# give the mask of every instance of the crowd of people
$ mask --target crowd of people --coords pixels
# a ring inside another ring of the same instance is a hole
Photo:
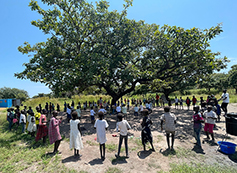
[[[21,132],[26,134],[26,130],[33,138],[34,136],[37,143],[42,138],[45,145],[48,136],[50,144],[54,144],[54,154],[58,153],[59,146],[62,139],[59,127],[62,121],[62,117],[58,118],[60,110],[59,104],[56,105],[56,111],[53,103],[45,103],[45,107],[43,110],[40,103],[36,108],[35,114],[30,106],[27,111],[26,105],[21,111],[19,106],[7,109],[7,120],[9,123],[9,130],[16,129],[21,125]],[[127,120],[127,115],[130,108],[130,100],[128,99],[120,100],[109,109],[110,101],[103,101],[101,97],[97,102],[88,102],[83,103],[83,110],[86,111],[88,106],[90,107],[90,116],[91,122],[96,130],[97,136],[96,140],[99,144],[99,148],[102,160],[105,160],[105,144],[107,140],[106,135],[106,131],[109,125],[104,118],[105,113],[116,114],[117,121],[116,130],[120,132],[118,151],[115,155],[116,157],[120,157],[120,152],[123,139],[125,144],[126,157],[129,157],[128,146],[128,131],[131,127]],[[149,142],[153,151],[155,151],[153,144],[151,129],[152,121],[149,115],[151,113],[154,106],[160,107],[164,107],[164,113],[160,118],[161,130],[165,130],[166,134],[168,149],[173,150],[175,135],[176,116],[170,112],[172,104],[171,101],[168,101],[168,106],[164,106],[163,99],[161,103],[158,93],[154,99],[131,99],[131,104],[133,105],[134,117],[142,115],[141,128],[142,126],[141,137],[142,143],[145,151],[147,142]],[[213,130],[216,120],[220,120],[221,108],[227,115],[227,106],[229,102],[229,95],[225,89],[221,97],[218,101],[214,95],[208,96],[206,101],[202,97],[200,97],[200,107],[197,100],[194,95],[191,101],[187,96],[186,102],[188,110],[192,102],[194,112],[193,119],[193,123],[194,135],[198,146],[201,147],[200,134],[202,127],[202,123],[205,123],[204,130],[208,139],[210,139],[209,134],[214,142],[214,137]],[[80,127],[82,107],[79,101],[76,107],[73,100],[71,105],[64,102],[64,111],[67,115],[67,121],[70,125],[70,148],[74,150],[74,155],[80,157],[79,151],[83,148],[81,128]],[[180,109],[183,109],[183,100],[181,96],[179,100],[176,96],[174,100],[176,110],[180,105]],[[220,106],[217,102],[223,100],[222,105]],[[98,115],[98,119],[95,119],[95,115]],[[170,134],[171,136],[171,146],[170,143]],[[50,121],[46,120],[50,117]]]

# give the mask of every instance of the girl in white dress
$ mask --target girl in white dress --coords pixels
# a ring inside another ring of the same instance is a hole
[[[27,129],[27,131],[29,131],[32,137],[33,137],[35,133],[37,128],[36,127],[35,121],[35,117],[33,112],[32,112],[28,115],[27,120],[29,123]]]
[[[97,143],[98,141],[100,145],[100,149],[101,159],[104,160],[105,158],[105,143],[107,140],[106,135],[106,131],[109,125],[108,125],[107,121],[103,119],[104,114],[102,113],[104,112],[99,112],[98,115],[99,115],[99,119],[96,120],[94,127],[96,129],[97,133]],[[103,151],[102,153],[102,149],[103,147]]]
[[[80,157],[83,155],[79,155],[79,149],[80,151],[83,147],[83,145],[81,137],[80,120],[76,118],[78,118],[77,112],[75,110],[72,114],[72,120],[70,120],[70,149],[74,148],[74,156],[78,156]]]

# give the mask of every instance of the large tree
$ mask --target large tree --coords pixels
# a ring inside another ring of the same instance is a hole
[[[112,103],[135,89],[138,84],[147,84],[155,80],[167,81],[176,78],[181,78],[185,79],[190,77],[210,74],[216,69],[220,69],[225,67],[227,58],[215,58],[220,54],[211,52],[209,41],[222,32],[221,25],[203,30],[197,28],[185,29],[175,26],[171,27],[166,25],[162,27],[155,24],[147,24],[143,21],[138,21],[127,19],[127,9],[133,2],[129,0],[125,0],[124,9],[122,12],[112,11],[107,10],[109,6],[107,1],[99,1],[95,7],[84,0],[41,0],[54,8],[45,10],[41,9],[36,1],[31,0],[30,5],[31,9],[42,15],[42,20],[32,21],[32,24],[51,36],[48,40],[32,46],[28,43],[18,48],[23,54],[30,54],[33,56],[29,63],[25,63],[26,68],[23,72],[15,74],[18,78],[25,79],[27,78],[35,82],[39,81],[47,85],[55,92],[61,92],[66,90],[83,89],[94,85],[105,89],[108,94],[113,98]]]
[[[232,69],[228,72],[229,78],[229,82],[230,86],[234,88],[237,95],[237,65],[234,65],[230,68]]]
[[[0,88],[0,99],[5,99],[12,98],[21,99],[21,101],[24,101],[29,98],[28,92],[27,91],[15,88],[3,87],[4,88]]]

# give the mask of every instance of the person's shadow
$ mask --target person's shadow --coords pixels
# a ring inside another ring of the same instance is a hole
[[[137,155],[140,159],[144,159],[149,156],[152,152],[151,148],[150,150],[145,151],[143,150],[138,152]]]
[[[95,159],[94,159],[87,163],[91,164],[90,165],[103,164],[103,160],[102,160],[98,158],[97,158]]]
[[[111,163],[114,165],[127,163],[126,158],[125,156],[121,156],[123,157],[119,157],[112,160]]]
[[[73,155],[71,156],[70,156],[62,160],[62,163],[73,162],[77,162],[78,160],[82,160],[81,159],[79,156],[75,156]]]
[[[163,150],[164,149],[160,149],[160,153],[164,155],[164,156],[175,155],[176,155],[176,151],[173,149],[174,150],[169,149]]]
[[[192,150],[193,151],[197,152],[195,153],[205,154],[205,153],[201,146],[195,145]]]
[[[228,158],[234,162],[237,163],[237,152],[236,152],[233,154],[228,155]]]

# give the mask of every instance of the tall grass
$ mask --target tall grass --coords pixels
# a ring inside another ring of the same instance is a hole
[[[64,108],[64,104],[66,101],[66,103],[71,105],[71,104],[73,100],[76,107],[80,101],[81,105],[83,105],[83,103],[87,101],[89,104],[89,100],[91,102],[97,102],[100,98],[101,96],[104,101],[107,101],[111,99],[111,97],[106,95],[86,95],[88,96],[82,95],[76,95],[71,98],[73,99],[65,98],[57,98],[41,97],[33,99],[30,99],[24,102],[23,101],[23,105],[29,107],[30,105],[35,112],[36,105],[37,107],[40,103],[43,109],[44,108],[47,101],[49,104],[50,102],[55,105],[55,110],[58,103],[60,106],[60,108],[61,112]],[[20,109],[23,109],[23,107],[20,107]]]
[[[104,101],[111,101],[111,96],[105,95],[73,95],[71,99],[67,98],[56,98],[42,97],[28,100],[22,103],[26,106],[31,106],[35,111],[35,107],[41,104],[43,109],[45,106],[46,102],[50,103],[50,102],[54,104],[56,110],[56,106],[57,102],[60,106],[60,109],[63,110],[64,106],[64,102],[71,104],[73,100],[75,104],[75,106],[80,102],[82,106],[82,104],[87,101],[88,102],[97,102],[100,98],[101,96]],[[208,95],[214,94],[218,100],[221,96],[222,92],[215,89],[211,89],[210,92],[205,89],[193,89],[191,90],[187,90],[183,92],[186,94],[182,94],[178,91],[175,92],[170,94],[170,99],[172,100],[177,96],[178,98],[183,97],[181,98],[186,99],[187,97],[192,98],[194,95],[199,101],[201,96],[205,99],[206,99]],[[133,97],[135,99],[139,99],[143,100],[144,98],[147,99],[155,98],[156,93],[146,93],[148,94],[130,96],[128,95],[123,96],[123,99],[128,99],[129,97],[130,101]],[[228,92],[230,96],[230,103],[237,103],[237,94],[235,94],[235,90],[233,89],[229,89]],[[158,93],[161,97],[162,93]],[[23,107],[20,108],[23,109]]]

